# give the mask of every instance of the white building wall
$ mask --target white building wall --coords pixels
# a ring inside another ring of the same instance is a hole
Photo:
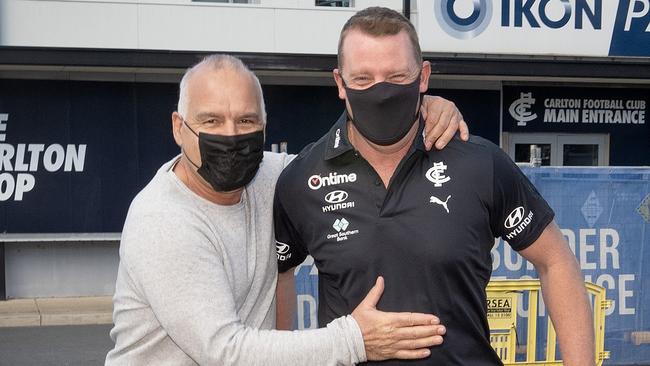
[[[0,0],[0,46],[138,49],[142,50],[211,51],[289,53],[335,54],[339,32],[345,21],[357,11],[369,6],[386,6],[401,12],[402,0],[354,0],[354,8],[316,7],[313,0],[258,0],[256,4],[227,4],[181,0]]]
[[[60,242],[9,242],[5,244],[5,256],[6,294],[8,298],[57,297],[84,296],[100,296],[113,295],[119,261],[119,243],[115,241],[94,242],[82,242],[76,241]]]

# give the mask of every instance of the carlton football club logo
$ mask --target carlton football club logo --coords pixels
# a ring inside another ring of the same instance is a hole
[[[532,109],[535,103],[535,100],[532,95],[532,92],[526,93],[520,93],[520,98],[516,100],[510,105],[509,110],[511,117],[517,121],[517,126],[526,126],[528,121],[529,122],[537,118],[537,114],[533,113],[531,109]]]
[[[434,187],[442,187],[443,184],[451,180],[451,177],[445,175],[445,171],[447,170],[447,165],[444,164],[444,162],[437,162],[425,173],[425,177],[434,184]]]

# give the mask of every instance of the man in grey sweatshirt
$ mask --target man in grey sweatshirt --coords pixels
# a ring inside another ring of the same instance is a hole
[[[441,343],[445,328],[433,314],[389,313],[378,311],[375,306],[383,291],[383,280],[379,278],[376,285],[351,315],[340,317],[321,329],[305,331],[275,331],[275,295],[277,270],[272,219],[273,194],[278,176],[290,159],[288,155],[263,152],[265,117],[263,97],[259,81],[238,59],[228,56],[216,55],[208,57],[186,72],[181,82],[178,110],[172,115],[173,135],[182,153],[162,166],[151,181],[132,202],[122,233],[118,274],[114,299],[114,327],[110,334],[116,346],[106,356],[106,365],[348,365],[366,361],[393,358],[409,359],[426,357],[430,352],[427,348]],[[439,116],[441,107],[449,116],[457,112],[452,103],[428,107]],[[454,119],[445,134],[454,133],[460,123]]]

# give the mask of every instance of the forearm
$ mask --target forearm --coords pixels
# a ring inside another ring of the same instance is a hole
[[[544,300],[556,330],[564,364],[568,366],[594,366],[595,348],[593,318],[591,308],[579,268],[574,258],[567,258],[564,262],[559,262],[546,269],[540,269],[539,272]]]
[[[303,331],[293,331],[259,330],[241,327],[232,333],[222,341],[209,347],[216,351],[216,357],[210,357],[207,364],[248,365],[287,365],[291,366],[314,365],[350,365],[366,361],[366,357],[361,332],[351,316],[336,319],[327,325],[327,328]]]
[[[129,272],[129,276],[140,288],[154,315],[157,324],[181,351],[197,363],[203,365],[348,365],[365,361],[365,352],[362,334],[355,320],[350,316],[334,320],[327,328],[307,331],[289,331],[261,330],[248,326],[240,317],[230,282],[218,256],[209,245],[188,255],[181,246],[172,244],[176,238],[171,235],[166,238],[171,242],[160,241],[163,250],[149,250],[145,253],[133,253],[121,257],[121,262]],[[270,294],[259,294],[261,303],[266,303],[262,297]],[[184,240],[201,242],[197,237]],[[128,265],[129,259],[133,259],[134,264]],[[266,312],[258,315],[266,316]]]
[[[278,274],[278,282],[276,292],[276,301],[277,305],[276,316],[276,328],[279,330],[291,330],[293,327],[293,323],[296,307],[295,279],[293,270],[291,270]]]

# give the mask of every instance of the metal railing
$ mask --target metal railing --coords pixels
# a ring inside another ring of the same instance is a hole
[[[556,354],[557,338],[552,321],[547,321],[545,360],[537,360],[538,302],[541,289],[540,280],[494,280],[489,283],[486,289],[488,301],[488,321],[490,328],[490,341],[493,347],[505,365],[563,365],[562,361],[558,359]],[[591,296],[594,322],[596,352],[595,357],[597,366],[602,365],[604,360],[609,358],[609,352],[604,350],[605,330],[605,310],[611,306],[611,300],[606,300],[606,288],[587,282],[585,284],[587,291]],[[517,361],[516,358],[518,345],[517,340],[517,306],[524,293],[528,293],[527,303],[528,307],[527,334],[525,348],[525,361]]]

